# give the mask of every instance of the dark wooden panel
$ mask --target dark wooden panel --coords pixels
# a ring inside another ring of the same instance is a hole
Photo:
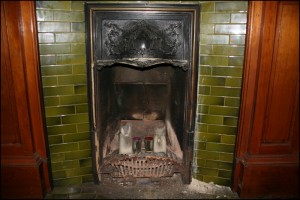
[[[20,161],[15,161],[10,164],[1,165],[1,198],[22,198],[20,199],[28,198],[30,199],[35,198],[43,199],[45,191],[44,190],[45,186],[44,185],[43,175],[42,177],[43,171],[42,163],[40,160],[36,160],[32,157],[33,158],[23,158],[23,162],[21,166],[13,164]]]
[[[41,85],[39,67],[36,22],[34,1],[1,1],[1,198],[44,198],[45,192],[51,190],[47,159],[45,135],[44,134],[44,125],[41,96]]]
[[[240,197],[246,198],[265,197],[299,197],[298,189],[299,183],[298,177],[299,173],[299,60],[299,3],[296,1],[250,1],[249,6],[245,61],[242,91],[242,98],[235,156],[235,164],[233,185],[233,189],[239,193]]]
[[[240,197],[252,198],[269,197],[267,198],[275,197],[294,197],[298,192],[299,183],[298,179],[299,175],[298,165],[294,164],[283,164],[277,165],[264,163],[254,164],[248,164],[246,165],[241,164],[241,175],[240,179],[242,180],[239,185],[238,190]]]
[[[263,143],[286,143],[290,142],[291,136],[290,134],[282,134],[285,133],[290,133],[291,123],[295,120],[291,120],[294,115],[295,106],[295,102],[297,102],[297,98],[299,74],[297,72],[299,69],[299,22],[299,16],[298,7],[292,4],[285,4],[283,3],[279,4],[278,11],[277,24],[274,47],[271,73],[270,74],[270,85],[268,98],[269,100],[267,105],[265,130],[263,134]]]
[[[256,103],[253,121],[253,126],[250,150],[252,154],[266,153],[277,154],[279,149],[281,153],[289,153],[291,149],[292,130],[296,116],[295,110],[298,99],[298,94],[299,86],[298,82],[299,74],[299,34],[298,5],[292,2],[282,2],[270,1],[264,3],[261,21],[257,26],[261,26],[261,30],[259,41],[261,46],[259,52],[262,52],[258,57],[258,62],[256,90],[257,94],[255,98]]]
[[[2,146],[1,155],[16,155],[24,154],[26,151],[29,155],[32,151],[32,141],[27,139],[31,134],[28,109],[28,103],[26,97],[26,84],[24,74],[24,67],[22,51],[22,39],[20,34],[22,33],[20,22],[20,3],[1,3],[1,54],[5,56],[6,60],[1,61],[1,73],[1,81],[2,77],[6,82],[0,85],[5,90],[1,92],[1,110],[3,109],[4,113],[1,112],[1,124],[6,124],[1,130],[1,139],[8,142],[6,143],[1,142]],[[19,139],[13,141],[9,138],[5,139],[5,136],[13,137]],[[6,104],[10,104],[9,106],[10,110],[3,108]],[[8,97],[7,95],[3,92],[8,92]],[[7,20],[9,19],[16,19],[14,20]]]

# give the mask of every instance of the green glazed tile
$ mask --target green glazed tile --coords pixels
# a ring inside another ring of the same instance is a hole
[[[74,43],[84,43],[85,41],[85,34],[83,33],[58,33],[54,35],[56,36],[55,40],[56,42],[61,43],[73,42]]]
[[[202,150],[206,150],[206,142],[202,142],[198,141],[200,142],[195,142],[195,149]]]
[[[84,16],[83,12],[79,11],[54,11],[54,21],[58,21],[71,22],[80,22],[84,21]]]
[[[92,165],[92,159],[90,158],[88,159],[83,159],[79,160],[80,166],[81,167],[91,167]]]
[[[206,145],[207,150],[210,151],[224,152],[231,153],[234,151],[234,145],[223,144],[217,143],[213,143],[207,142]]]
[[[52,177],[54,180],[64,178],[66,178],[66,174],[65,171],[52,171]]]
[[[61,123],[61,118],[59,117],[46,117],[46,122],[47,126],[60,125]]]
[[[232,164],[233,160],[233,156],[234,158],[233,153],[226,153],[220,152],[220,160],[222,161],[231,162]]]
[[[233,126],[237,126],[238,124],[238,118],[232,117],[224,117],[224,125]]]
[[[232,171],[228,170],[219,170],[218,177],[225,178],[226,178],[230,179],[232,174]]]
[[[51,87],[45,87],[43,88],[43,92],[44,96],[48,96],[65,95],[69,95],[74,94],[74,86],[55,86]]]
[[[244,57],[240,56],[229,56],[228,61],[228,65],[235,66],[243,66],[244,64]]]
[[[55,171],[67,169],[79,168],[80,167],[79,162],[78,160],[72,160],[74,161],[69,161],[59,162],[53,163],[51,164],[53,172],[54,171]]]
[[[214,12],[215,10],[215,2],[206,2],[204,3],[205,2],[201,3],[201,12]]]
[[[240,11],[238,12],[244,11],[246,12],[248,8],[248,2],[246,1],[242,2],[236,1],[232,1],[234,2],[216,2],[215,5],[216,12],[233,11]]]
[[[230,21],[230,14],[211,13],[202,13],[201,18],[201,22],[204,23],[229,23]]]
[[[225,80],[227,80],[223,77],[216,77],[204,76],[200,76],[200,80],[199,81],[200,85],[206,85],[221,86],[225,86]]]
[[[67,134],[63,136],[63,140],[65,143],[74,142],[88,140],[90,139],[90,134],[87,132],[82,132],[84,133],[79,133]]]
[[[79,113],[88,113],[88,105],[87,104],[84,104],[80,105],[76,105],[76,111],[77,115]]]
[[[198,101],[200,104],[213,105],[224,105],[224,98],[222,97],[208,96],[201,95],[198,97]]]
[[[79,144],[79,148],[80,150],[91,149],[91,141],[89,140],[85,141],[80,141]]]
[[[80,176],[79,177],[75,177],[63,179],[55,180],[53,181],[53,185],[56,186],[65,186],[76,185],[80,185],[82,182],[82,180]]]
[[[46,113],[47,118],[49,116],[57,116],[71,114],[75,114],[75,106],[59,106],[57,107],[48,107],[45,109]]]
[[[69,152],[65,153],[65,160],[83,159],[86,158],[91,157],[91,150],[84,150],[82,151],[77,151]]]
[[[56,126],[48,127],[47,129],[48,135],[54,135],[68,133],[75,133],[76,131],[76,125],[74,124],[70,125],[64,125]]]
[[[234,24],[225,24],[227,25],[221,24],[216,24],[215,27],[215,33],[218,34],[246,34],[246,25]]]
[[[211,133],[225,134],[230,135],[235,135],[237,131],[237,128],[235,127],[222,126],[214,125],[208,125],[208,132]]]
[[[211,92],[209,91],[211,90],[210,87],[211,86],[199,86],[198,94],[210,95]]]
[[[85,74],[86,75],[87,74],[86,67],[85,65],[73,65],[73,74]]]
[[[81,22],[72,22],[71,25],[71,32],[78,32],[85,33],[85,23]]]
[[[208,125],[206,124],[199,124],[198,122],[196,129],[197,127],[197,131],[206,132],[207,132],[208,128]]]
[[[203,181],[207,183],[212,182],[215,184],[225,186],[230,186],[231,184],[231,180],[229,179],[222,178],[218,177],[208,176],[204,175],[203,177]]]
[[[200,34],[214,34],[214,24],[205,24],[201,23],[200,26]],[[200,51],[201,53],[201,50]]]
[[[57,64],[61,65],[72,64],[84,64],[86,62],[85,57],[85,55],[75,55],[71,54],[73,55],[58,55],[56,56],[56,60]]]
[[[87,76],[85,75],[69,75],[65,76],[59,76],[58,79],[58,84],[61,85],[78,84],[86,84],[86,82]]]
[[[241,87],[242,83],[242,78],[236,78],[228,77],[227,79],[226,77],[225,86],[232,87]]]
[[[36,1],[36,6],[38,9],[42,8],[46,9],[50,9],[65,10],[70,10],[71,6],[71,5],[70,1]]]
[[[47,10],[36,10],[36,17],[37,21],[53,21],[53,11]]]
[[[75,94],[87,94],[87,85],[75,85]],[[86,77],[82,78],[85,80],[83,81],[86,81]]]
[[[44,97],[44,103],[45,107],[51,106],[55,106],[59,105],[59,97]]]
[[[53,153],[68,152],[73,151],[71,152],[79,150],[78,149],[78,143],[67,143],[69,144],[64,144],[54,145],[50,146],[50,152]]]
[[[83,11],[84,9],[84,1],[71,1],[71,10],[76,10]]]
[[[217,124],[222,125],[223,123],[223,116],[207,115],[201,115],[200,120],[201,123],[212,124]]]
[[[207,160],[206,163],[205,167],[213,169],[217,169],[230,170],[232,169],[232,163],[225,162],[212,160]]]
[[[236,116],[236,118],[239,114],[239,109],[237,108],[228,107],[218,106],[210,106],[209,110],[209,114],[216,115],[232,116]]]
[[[245,35],[231,35],[229,40],[230,42],[230,44],[243,45],[245,44]]]
[[[228,57],[226,56],[217,56],[211,55],[213,56],[200,56],[200,64],[205,65],[219,65],[224,66],[228,65]]]
[[[231,16],[231,23],[247,23],[247,13],[232,13]]]
[[[89,132],[90,131],[90,127],[89,123],[81,123],[83,124],[78,124],[76,125],[77,127],[78,132]]]
[[[228,144],[235,144],[235,142],[236,136],[232,135],[221,135],[221,143]]]
[[[62,136],[58,135],[56,136],[49,136],[48,138],[48,142],[50,145],[54,144],[58,144],[62,143],[63,139],[62,141]]]
[[[198,105],[197,109],[198,108],[197,112],[198,110],[198,113],[204,114],[208,114],[208,111],[209,107],[205,105]],[[199,120],[199,117],[198,118]]]
[[[229,36],[227,35],[210,35],[200,34],[200,44],[229,44]]]
[[[86,94],[84,95],[77,95],[65,96],[61,96],[60,99],[60,103],[61,105],[65,105],[78,104],[87,103],[87,96]]]
[[[58,187],[53,188],[52,193],[53,194],[69,194],[80,193],[82,190],[80,186],[76,185],[76,186]]]
[[[94,182],[94,176],[92,175],[83,175],[82,178],[82,182],[85,183],[90,182]],[[91,198],[84,198],[87,199],[93,199]]]
[[[41,55],[54,54],[63,54],[70,53],[71,51],[70,45],[68,44],[40,44],[39,47],[40,53]]]
[[[206,151],[198,150],[197,153],[198,151],[197,156],[199,158],[213,160],[219,160],[219,152]]]
[[[235,88],[219,87],[211,87],[211,95],[220,96],[238,97],[240,97],[241,89],[239,88]]]
[[[226,97],[225,100],[225,106],[239,107],[240,105],[240,98],[234,98]]]
[[[195,173],[191,176],[194,178],[200,181],[203,181],[203,175],[197,174]]]
[[[55,153],[57,154],[52,154],[50,155],[51,161],[52,162],[60,162],[65,160],[65,153]]]
[[[74,54],[84,54],[86,53],[85,44],[78,43],[76,44],[71,44],[71,52]]]
[[[211,67],[207,66],[200,66],[200,74],[203,75],[211,75],[212,69]]]
[[[52,33],[38,33],[38,41],[40,44],[43,43],[54,43],[54,34]]]
[[[61,75],[72,74],[72,66],[70,65],[59,65],[55,66],[45,66],[41,67],[41,72],[43,76],[57,75]]]
[[[215,142],[219,143],[221,139],[221,136],[217,134],[205,133],[200,133],[200,141],[207,142]]]
[[[196,166],[201,167],[205,167],[205,164],[206,160],[204,159],[197,158],[196,161]]]
[[[205,55],[205,54],[209,55],[213,53],[212,52],[213,46],[211,45],[200,45],[200,55]]]
[[[85,114],[79,114],[64,116],[62,116],[62,123],[65,124],[69,124],[80,123],[89,122],[88,114],[87,113]]]
[[[38,32],[70,32],[70,23],[66,22],[38,22]]]
[[[202,167],[198,167],[198,173],[204,175],[217,176],[218,174],[218,170],[217,169],[213,169]]]
[[[72,177],[80,175],[83,175],[92,174],[92,167],[83,167],[81,168],[77,168],[64,170],[66,171],[66,177]]]
[[[55,65],[56,63],[56,59],[55,55],[40,55],[40,64],[43,65]]]
[[[236,56],[243,56],[244,54],[244,47],[238,46],[221,45],[214,45],[213,47],[213,51],[212,53],[217,55],[221,55]]]
[[[57,86],[57,77],[55,76],[44,77],[46,76],[42,77],[42,84],[44,87],[51,86]]]

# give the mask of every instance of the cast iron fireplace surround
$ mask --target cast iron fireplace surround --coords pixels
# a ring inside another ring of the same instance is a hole
[[[158,177],[171,176],[175,173],[180,173],[184,184],[189,184],[191,180],[197,94],[199,27],[199,20],[200,4],[172,5],[145,4],[111,4],[85,3],[87,52],[89,111],[93,162],[95,182],[100,182],[106,176],[125,178],[130,177]],[[131,144],[131,138],[150,138],[154,138],[154,144],[165,144],[165,150],[149,152],[144,150],[146,144],[142,143],[142,150],[138,152],[123,153],[124,145]]]

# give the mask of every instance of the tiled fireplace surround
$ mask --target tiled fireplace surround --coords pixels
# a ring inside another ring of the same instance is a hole
[[[48,140],[50,153],[52,178],[54,186],[74,185],[93,181],[88,111],[85,39],[84,1],[36,1],[36,12],[38,24],[40,59]],[[239,111],[243,65],[248,3],[247,1],[129,1],[111,1],[107,3],[141,3],[158,4],[166,3],[170,4],[201,3],[200,36],[200,64],[199,69],[197,114],[194,152],[193,177],[204,182],[213,182],[217,184],[229,186],[231,182],[232,167]]]

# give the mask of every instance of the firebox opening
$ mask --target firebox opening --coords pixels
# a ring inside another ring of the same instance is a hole
[[[158,152],[153,151],[152,154],[144,154],[145,143],[142,143],[142,149],[141,153],[122,153],[132,156],[143,156],[143,160],[147,156],[157,156],[161,159],[175,159],[178,164],[182,163],[183,154],[182,150],[183,146],[183,135],[184,105],[186,72],[180,68],[177,68],[170,65],[160,65],[144,69],[120,65],[115,65],[109,68],[104,68],[96,74],[96,80],[99,90],[96,94],[100,100],[96,102],[96,110],[98,129],[99,129],[97,138],[101,138],[98,145],[100,160],[98,168],[101,172],[110,171],[105,164],[107,160],[115,159],[119,158],[118,162],[124,158],[120,151],[120,146],[122,134],[122,127],[130,126],[129,140],[137,136],[143,139],[148,136],[154,137],[158,134],[159,130],[163,130],[161,134],[165,136],[166,146],[166,151]]]
[[[183,126],[183,109],[185,82],[185,72],[178,68],[174,68],[171,66],[155,67],[145,70],[136,69],[122,66],[115,66],[109,69],[105,69],[99,74],[101,82],[98,84],[103,86],[101,94],[102,97],[99,103],[99,109],[102,111],[103,115],[100,119],[99,123],[104,134],[101,138],[105,138],[106,144],[103,144],[103,159],[115,150],[118,150],[118,139],[120,132],[121,123],[123,120],[123,126],[125,119],[129,123],[133,124],[134,131],[138,133],[131,133],[134,134],[141,135],[152,134],[156,125],[157,126],[161,123],[155,123],[151,126],[141,125],[138,124],[149,124],[149,121],[160,121],[166,126],[167,138],[167,144],[168,148],[177,153],[176,155],[182,158],[182,143],[177,141],[182,141]],[[145,128],[144,133],[138,130],[137,126],[141,126]]]

